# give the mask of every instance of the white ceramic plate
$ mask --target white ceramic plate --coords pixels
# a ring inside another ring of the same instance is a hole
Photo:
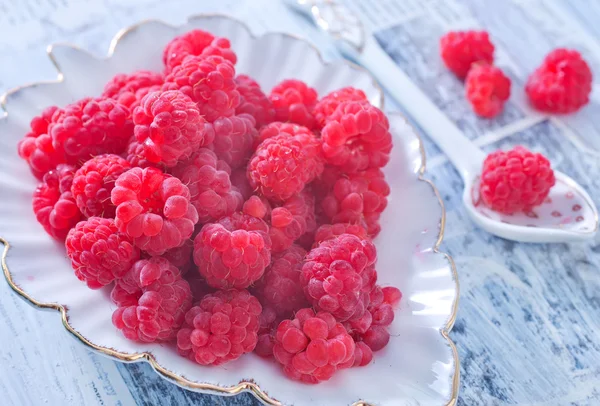
[[[109,289],[92,291],[75,278],[62,245],[51,239],[36,221],[31,208],[31,196],[37,182],[16,152],[17,143],[26,132],[30,119],[48,105],[64,105],[86,96],[99,95],[105,82],[115,74],[140,69],[162,70],[161,56],[164,45],[176,35],[197,27],[228,38],[238,56],[237,72],[250,74],[268,91],[278,81],[291,77],[303,79],[322,95],[341,87],[350,85],[363,89],[375,106],[383,107],[382,91],[367,72],[346,62],[324,63],[317,50],[305,41],[284,34],[269,34],[255,38],[243,24],[223,16],[192,17],[185,26],[175,27],[153,21],[142,23],[119,33],[113,41],[107,58],[102,60],[72,46],[56,45],[49,48],[49,55],[59,71],[59,81],[28,85],[8,92],[2,101],[7,114],[0,122],[0,228],[1,241],[5,245],[2,266],[7,281],[16,292],[36,307],[60,310],[65,328],[75,337],[93,350],[122,361],[148,361],[162,377],[190,390],[227,395],[249,390],[266,403],[339,405],[366,403],[393,405],[453,405],[457,399],[459,372],[456,350],[448,336],[456,315],[458,284],[454,266],[449,256],[437,252],[444,229],[443,205],[433,185],[421,179],[426,164],[420,139],[401,116],[390,116],[395,142],[391,160],[385,171],[392,190],[388,208],[382,216],[382,231],[376,240],[379,256],[378,271],[381,284],[398,286],[405,296],[391,328],[392,338],[388,346],[377,354],[372,365],[340,371],[329,382],[311,386],[285,379],[276,364],[251,354],[220,367],[202,367],[176,354],[173,346],[127,341],[111,324],[111,315],[115,307],[109,300]]]

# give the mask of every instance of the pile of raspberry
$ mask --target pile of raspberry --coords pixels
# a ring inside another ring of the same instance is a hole
[[[219,365],[251,352],[273,360],[289,378],[312,384],[330,379],[338,370],[366,365],[390,342],[389,328],[402,295],[397,288],[378,285],[377,252],[372,240],[381,231],[380,218],[390,192],[383,171],[393,145],[387,118],[359,89],[345,87],[319,98],[316,90],[300,80],[285,79],[266,94],[252,77],[236,71],[237,57],[228,40],[197,29],[173,39],[163,50],[164,71],[125,72],[108,81],[103,93],[63,106],[51,106],[31,120],[31,129],[19,144],[18,151],[40,182],[32,200],[36,218],[51,237],[64,242],[75,276],[91,289],[107,289],[115,308],[111,321],[124,338],[145,343],[171,343],[181,355],[201,365]]]

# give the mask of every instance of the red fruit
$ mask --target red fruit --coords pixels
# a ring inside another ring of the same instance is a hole
[[[76,276],[80,280],[85,282],[92,289],[97,289],[110,283],[116,279],[121,278],[130,269],[132,265],[139,257],[139,251],[133,244],[130,237],[123,233],[119,232],[113,219],[107,219],[91,216],[88,220],[81,221],[68,233],[65,243],[66,249]]]
[[[244,288],[249,286],[263,275],[265,269],[271,261],[271,243],[268,233],[268,225],[262,220],[238,212],[231,216],[222,218],[216,223],[206,223],[194,241],[194,261],[210,286],[217,288]]]
[[[330,93],[322,98],[314,107],[313,112],[318,128],[323,128],[328,118],[333,114],[336,109],[342,102],[355,101],[368,103],[367,97],[362,90],[351,87],[345,87]]]
[[[259,84],[253,79],[246,75],[238,75],[235,79],[237,89],[240,94],[240,103],[236,110],[236,114],[240,114],[244,113],[249,114],[255,119],[257,129],[275,120],[275,111],[271,102],[267,96],[262,91]]]
[[[256,195],[254,195],[244,202],[242,209],[243,213],[257,218],[264,219],[271,214],[271,206],[269,202],[264,198],[260,197]]]
[[[366,366],[371,362],[373,358],[373,354],[371,349],[368,345],[361,341],[356,342],[355,354],[355,358],[353,366],[355,367]]]
[[[252,153],[252,146],[257,135],[254,118],[247,114],[241,114],[231,117],[221,117],[206,125],[206,136],[215,141],[210,147],[214,151],[218,158],[226,162],[233,170],[246,165],[248,159]]]
[[[162,257],[166,259],[180,270],[182,275],[185,275],[192,267],[193,262],[192,258],[193,250],[193,243],[192,239],[187,239],[181,246],[170,249],[165,252]]]
[[[115,215],[115,207],[110,200],[110,196],[116,180],[120,175],[131,167],[127,161],[117,155],[109,154],[105,154],[96,156],[85,163],[75,174],[71,191],[79,209],[86,217],[99,216],[97,217],[113,218]]]
[[[398,288],[390,286],[386,287],[383,287],[382,290],[384,297],[384,302],[394,307],[398,305],[400,302],[402,298],[402,293]]]
[[[338,223],[333,224],[323,224],[316,230],[314,239],[314,243],[317,245],[324,241],[333,239],[343,234],[349,234],[354,235],[362,239],[367,239],[368,235],[367,230],[360,224]]]
[[[510,214],[521,211],[529,211],[534,207],[543,203],[555,183],[554,173],[547,158],[539,153],[533,153],[521,146],[519,146],[507,152],[499,151],[489,154],[484,161],[480,184],[480,192],[483,202],[492,209],[501,213]]]
[[[112,204],[117,205],[115,223],[120,231],[133,238],[135,245],[152,255],[160,255],[172,248],[178,247],[191,237],[194,227],[198,220],[198,215],[196,209],[190,202],[190,191],[179,179],[170,176],[155,168],[132,168],[119,176],[111,193]]]
[[[314,196],[310,190],[304,189],[303,191],[289,199],[280,207],[274,208],[271,212],[271,226],[269,232],[271,239],[273,252],[280,252],[285,250],[306,233],[312,234],[316,230],[315,209],[315,201]]]
[[[390,338],[390,334],[386,327],[373,325],[362,337],[363,342],[373,351],[378,351],[384,348],[389,342]]]
[[[185,323],[177,335],[177,349],[180,354],[201,365],[219,365],[236,359],[245,353],[253,351],[257,343],[257,334],[259,327],[259,317],[262,309],[258,299],[245,290],[220,290],[213,294],[206,295],[197,306],[192,307],[185,315]]]
[[[132,111],[135,106],[139,104],[139,100],[148,93],[150,89],[158,90],[164,81],[164,75],[160,73],[144,70],[140,70],[129,74],[116,74],[105,86],[101,96],[114,99],[119,103],[127,107]]]
[[[441,56],[446,66],[460,78],[465,78],[473,63],[482,62],[492,64],[494,57],[494,46],[490,41],[488,33],[484,31],[473,31],[451,31],[444,35],[440,40],[440,46]]]
[[[288,79],[281,82],[273,88],[270,95],[270,99],[275,109],[275,120],[284,122],[288,121],[305,126],[312,130],[315,124],[315,119],[312,114],[312,110],[317,100],[317,94],[316,90],[310,87],[305,83],[299,80]]]
[[[284,133],[290,136],[294,137],[298,136],[298,138],[309,140],[315,137],[315,134],[311,130],[304,126],[293,123],[283,122],[276,121],[278,122],[273,122],[261,128],[257,138],[255,139],[254,148],[258,147],[264,140],[278,136]]]
[[[536,109],[550,113],[568,113],[576,111],[589,102],[589,96],[591,92],[593,79],[591,69],[580,53],[574,50],[559,48],[549,53],[540,66],[529,77],[525,89],[531,103]]]
[[[491,118],[497,115],[502,111],[504,104],[510,95],[511,80],[498,68],[491,65],[480,63],[482,64],[474,64],[467,75],[465,86],[466,92],[466,96],[472,106],[475,113],[482,117]]]
[[[51,170],[44,175],[43,180],[34,191],[32,203],[33,209],[37,220],[44,228],[49,235],[59,240],[64,240],[70,229],[75,226],[82,217],[71,192],[71,186],[75,171],[75,167],[65,164],[59,164],[55,169]]]
[[[130,142],[127,148],[125,155],[125,159],[129,162],[132,167],[139,167],[143,168],[150,167],[165,167],[160,163],[154,163],[147,160],[145,156],[145,148],[144,144],[141,144],[133,138]]]
[[[179,36],[170,41],[165,48],[163,54],[163,61],[165,65],[165,71],[168,73],[183,62],[184,58],[189,55],[196,55],[209,56],[214,55],[219,56],[235,64],[237,59],[235,54],[230,48],[230,44],[228,39],[214,36],[209,32],[197,29],[194,29]]]

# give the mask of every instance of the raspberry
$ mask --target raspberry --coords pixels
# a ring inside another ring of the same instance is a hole
[[[190,193],[187,187],[178,179],[170,176],[155,168],[132,168],[119,176],[111,193],[112,203],[117,207],[115,222],[120,231],[133,238],[135,245],[152,255],[160,255],[172,248],[178,247],[191,236],[198,219],[196,208],[190,203]]]
[[[240,94],[240,103],[236,110],[236,114],[248,113],[255,119],[257,129],[275,120],[275,111],[271,102],[267,96],[262,91],[259,84],[252,78],[246,75],[238,75],[235,79],[237,89]]]
[[[216,223],[208,223],[204,225],[201,231],[194,240],[194,261],[199,268],[199,272],[204,276],[210,286],[217,288],[244,288],[249,286],[263,275],[265,269],[271,261],[271,243],[268,233],[268,225],[262,220],[238,212],[228,217],[224,217]]]
[[[225,161],[233,169],[245,166],[248,159],[252,153],[252,146],[257,135],[254,118],[246,113],[231,117],[221,117],[206,125],[206,136],[214,140],[214,143],[210,146],[219,158]]]
[[[274,254],[272,260],[270,267],[266,269],[264,276],[257,284],[255,290],[257,297],[261,298],[262,302],[265,307],[269,307],[275,310],[276,314],[281,314],[293,311],[308,305],[301,284],[300,286],[299,278],[306,251],[298,245],[292,245],[286,250],[278,254]]]
[[[254,195],[244,202],[242,209],[243,213],[257,218],[264,219],[271,214],[272,209],[270,203],[265,198]]]
[[[307,127],[311,130],[315,124],[315,119],[312,114],[312,110],[317,100],[317,94],[316,90],[310,87],[305,83],[301,81],[292,79],[287,79],[278,84],[271,90],[270,99],[275,109],[275,120],[285,122],[290,121]]]
[[[446,66],[456,75],[463,80],[473,64],[479,62],[493,63],[494,55],[494,46],[490,41],[488,33],[484,31],[451,31],[444,35],[440,40],[440,46],[441,56]]]
[[[467,76],[465,86],[467,98],[471,104],[475,113],[482,117],[491,118],[497,115],[502,111],[504,104],[510,95],[510,91],[511,81],[500,69],[494,66],[482,63],[478,63],[473,65]]]
[[[351,101],[364,102],[368,103],[367,97],[362,90],[351,87],[346,87],[330,93],[321,99],[314,107],[313,112],[316,122],[318,128],[323,128],[325,125],[327,120],[342,102]]]
[[[205,296],[198,305],[193,307],[186,313],[184,327],[177,333],[177,349],[180,354],[201,365],[219,365],[237,359],[243,354],[253,351],[257,343],[257,332],[259,328],[259,316],[262,309],[258,299],[245,290],[233,290],[222,290]]]
[[[580,53],[574,50],[559,48],[549,53],[540,66],[529,77],[525,89],[531,103],[536,109],[550,113],[568,113],[576,111],[588,103],[592,87],[592,73],[589,66]]]
[[[314,211],[315,207],[315,200],[313,194],[309,191],[305,189],[299,194],[289,199],[280,207],[275,208],[271,212],[271,226],[269,232],[271,239],[273,252],[281,252],[288,248],[305,233],[313,233],[316,228],[316,223]]]
[[[363,342],[361,341],[354,343],[356,344],[355,351],[355,357],[353,366],[355,367],[366,366],[371,362],[373,358],[373,354],[371,348]]]
[[[363,102],[342,102],[331,116],[322,131],[323,151],[326,160],[329,164],[337,166],[347,172],[356,172],[371,168],[379,168],[387,164],[392,146],[391,135],[389,131],[389,123],[383,112],[375,107]]]
[[[333,224],[324,224],[319,227],[316,232],[314,239],[314,243],[318,245],[320,243],[324,241],[333,239],[343,234],[351,234],[356,236],[362,239],[367,239],[368,235],[367,230],[360,224],[337,223]]]
[[[247,168],[248,178],[252,187],[268,198],[277,201],[285,201],[297,194],[323,171],[323,162],[319,147],[321,142],[313,135],[303,134],[292,136],[284,131],[280,135],[267,139],[260,144],[250,161]]]
[[[320,312],[315,315],[314,310],[305,308],[298,311],[294,319],[282,321],[277,328],[273,350],[274,357],[283,366],[284,372],[289,378],[307,383],[315,384],[330,379],[337,370],[352,366],[355,360],[355,343],[340,323],[336,323],[335,319],[330,313]]]
[[[166,76],[163,90],[180,90],[197,103],[201,114],[209,123],[220,117],[228,117],[233,116],[240,101],[240,95],[236,88],[235,79],[235,68],[231,62],[219,56],[190,56],[184,58],[183,62],[177,66]]]
[[[250,185],[247,177],[245,168],[239,168],[232,171],[230,177],[231,184],[240,192],[245,200],[247,200],[253,195],[253,191]]]
[[[80,164],[97,155],[105,153],[120,154],[124,152],[133,133],[133,126],[129,109],[112,99],[106,98],[98,98],[94,99],[86,98],[67,106],[62,110],[57,110],[48,128],[55,150],[64,150],[67,162],[75,165]]]
[[[178,268],[184,276],[191,268],[192,266],[193,241],[191,239],[187,239],[181,246],[170,249],[165,252],[162,257],[167,259],[172,264]]]
[[[190,200],[198,212],[200,222],[215,221],[240,209],[243,203],[243,197],[236,188],[231,185],[229,175],[232,171],[225,162],[217,159],[215,153],[206,148],[202,148],[194,154],[191,160],[179,165],[173,169],[172,174],[180,179],[190,190]]]
[[[377,275],[374,266],[377,256],[375,246],[368,240],[363,240],[353,235],[343,234],[333,239],[324,241],[310,251],[306,257],[300,278],[306,296],[318,310],[330,312],[340,321],[357,319],[361,317],[369,304],[369,294],[374,286]]]
[[[155,90],[163,85],[164,79],[163,74],[146,70],[141,70],[128,74],[116,74],[105,86],[101,96],[114,99],[119,103],[127,107],[132,111],[134,106],[138,105],[143,95],[147,94],[149,89],[152,88]]]
[[[155,163],[148,161],[145,157],[145,148],[144,144],[141,144],[133,138],[128,145],[127,150],[125,155],[125,159],[129,162],[132,167],[139,167],[143,168],[150,167],[157,167],[164,166],[159,163]]]
[[[87,217],[95,216],[109,218],[115,217],[115,207],[110,200],[110,195],[116,180],[121,174],[130,168],[130,163],[117,155],[107,154],[96,156],[85,163],[75,174],[71,191],[79,209]]]
[[[119,232],[114,220],[96,217],[91,217],[86,220],[80,222],[68,233],[65,243],[66,249],[76,276],[79,280],[83,281],[92,289],[97,289],[110,283],[114,280],[122,277],[139,257],[140,253],[126,234]]]
[[[388,330],[383,326],[375,326],[370,327],[367,331],[362,337],[363,342],[373,351],[378,351],[384,348],[389,342],[390,338],[390,334]]]
[[[324,215],[334,223],[365,224],[369,235],[375,237],[380,231],[379,219],[380,215],[387,206],[387,197],[390,193],[390,189],[381,171],[377,169],[370,169],[366,171],[339,177],[329,192],[321,201],[321,208]]]
[[[295,137],[297,136],[302,139],[311,139],[315,137],[315,134],[305,126],[292,123],[277,122],[273,122],[261,128],[261,129],[254,143],[254,149],[256,149],[264,140],[275,137],[284,133]]]
[[[64,240],[70,229],[75,226],[82,217],[71,192],[71,186],[75,171],[75,167],[65,164],[59,164],[55,169],[51,170],[44,175],[43,180],[34,191],[32,203],[33,209],[37,220],[44,228],[49,235],[59,240]]]
[[[137,261],[122,279],[117,281],[111,293],[111,298],[119,307],[113,314],[112,319],[113,323],[123,334],[127,339],[145,342],[164,342],[175,338],[178,330],[184,321],[185,315],[192,303],[192,295],[189,284],[182,277],[179,269],[163,257],[153,257]]]
[[[52,140],[48,132],[48,127],[54,117],[60,115],[60,109],[55,106],[51,106],[42,111],[41,115],[35,117],[31,120],[30,127],[31,131],[18,143],[18,153],[21,158],[27,161],[33,174],[41,180],[46,173],[60,164],[66,162],[64,151],[60,148],[56,150],[52,144]]]
[[[397,306],[400,302],[402,298],[402,293],[398,288],[389,286],[390,287],[383,287],[382,290],[384,297],[383,301],[388,304],[392,306]]]
[[[165,71],[168,73],[183,62],[184,58],[189,55],[200,55],[207,56],[216,55],[224,58],[234,64],[238,61],[235,53],[231,50],[229,41],[225,38],[215,37],[210,33],[199,29],[195,29],[175,38],[168,43],[163,52],[163,61],[165,65]]]
[[[483,202],[493,210],[506,214],[510,214],[521,211],[529,211],[534,207],[542,204],[555,182],[554,172],[551,168],[550,163],[544,156],[538,153],[532,153],[520,145],[507,152],[497,151],[488,155],[484,161],[480,184],[480,192]]]

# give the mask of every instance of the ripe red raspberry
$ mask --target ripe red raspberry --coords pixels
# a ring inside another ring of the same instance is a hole
[[[262,309],[258,299],[251,295],[247,290],[220,290],[213,294],[206,295],[197,306],[192,307],[185,316],[185,326],[177,333],[177,349],[180,354],[201,365],[219,365],[237,359],[243,354],[253,351],[257,343],[257,332],[259,328],[259,316]]]
[[[283,365],[284,372],[289,378],[307,383],[315,384],[330,379],[337,370],[350,367],[354,364],[355,356],[355,343],[340,323],[336,323],[334,316],[326,312],[320,312],[315,315],[313,309],[300,309],[293,320],[285,320],[280,323],[277,329],[273,351],[276,360]]]
[[[271,102],[267,96],[262,91],[259,84],[253,79],[246,75],[238,75],[235,79],[237,89],[240,94],[240,103],[236,110],[236,114],[247,113],[254,117],[257,129],[275,120],[275,111]]]
[[[292,79],[288,79],[282,81],[271,90],[270,99],[275,109],[275,120],[285,122],[290,121],[307,127],[311,130],[315,124],[315,119],[312,114],[312,110],[317,100],[317,94],[316,90],[310,87],[305,83],[299,80]]]
[[[139,167],[143,168],[150,167],[165,167],[160,163],[154,163],[147,160],[145,156],[145,148],[144,144],[141,144],[133,138],[130,142],[127,148],[125,155],[125,159],[129,162],[132,167]]]
[[[117,280],[110,297],[119,307],[114,312],[112,318],[113,325],[121,330],[124,336],[131,340],[145,342],[162,342],[174,339],[180,327],[183,323],[185,315],[192,305],[192,295],[189,284],[182,277],[179,269],[163,257],[154,257],[137,261],[122,279]]]
[[[507,152],[497,151],[488,155],[484,161],[480,184],[480,192],[483,202],[492,209],[501,213],[510,214],[521,211],[529,211],[534,207],[542,204],[555,182],[554,173],[548,160],[539,153],[532,153],[520,145]]]
[[[549,53],[540,66],[529,77],[525,89],[531,103],[536,109],[550,113],[568,113],[576,111],[588,103],[592,87],[592,73],[589,66],[580,53],[574,50],[559,48]]]
[[[129,108],[133,111],[133,107],[138,104],[141,99],[140,95],[146,94],[150,88],[158,89],[164,82],[164,75],[160,73],[144,70],[140,70],[129,74],[116,74],[105,86],[101,96],[114,99],[119,103]]]
[[[269,232],[271,239],[273,252],[280,252],[285,250],[291,246],[297,240],[306,233],[312,233],[316,230],[315,209],[315,201],[314,196],[310,190],[304,189],[303,191],[287,200],[281,207],[274,208],[271,212],[271,226]]]
[[[205,148],[201,148],[194,155],[190,161],[180,164],[172,170],[172,174],[181,180],[190,190],[190,201],[197,210],[200,222],[214,221],[231,214],[241,208],[243,203],[243,197],[236,188],[232,186],[229,177],[231,170],[225,162],[217,159],[215,153]]]
[[[467,76],[465,86],[466,96],[472,106],[475,113],[482,117],[491,118],[497,115],[502,111],[504,104],[508,99],[510,95],[510,91],[511,81],[500,69],[494,66],[482,63],[478,63],[473,65]]]
[[[307,127],[293,123],[287,123],[276,121],[278,122],[273,122],[261,128],[255,141],[254,146],[255,150],[264,140],[278,136],[284,133],[295,137],[297,136],[302,139],[311,139],[315,137],[315,134],[310,130]]]
[[[33,118],[30,124],[30,130],[18,144],[18,152],[20,157],[27,161],[33,174],[41,180],[46,173],[60,164],[66,162],[64,152],[61,148],[55,149],[52,143],[52,139],[48,132],[48,125],[52,122],[53,118],[61,114],[59,108],[55,106],[51,106],[42,111],[40,115]]]
[[[237,212],[231,216],[223,218],[216,223],[206,223],[194,241],[194,261],[199,268],[199,272],[204,276],[210,286],[217,288],[244,288],[249,286],[263,275],[265,269],[271,261],[271,243],[268,233],[268,225],[262,220]]]
[[[345,87],[330,93],[321,99],[314,107],[313,112],[316,122],[318,128],[323,128],[328,118],[333,114],[336,109],[342,102],[353,101],[369,103],[367,97],[362,90],[351,87]]]
[[[240,101],[240,96],[234,80],[235,74],[234,65],[229,61],[219,56],[187,56],[180,65],[176,66],[166,77],[162,90],[180,90],[197,103],[201,114],[209,123],[220,117],[228,117],[233,116]]]
[[[151,92],[141,100],[140,106],[136,107],[133,113],[134,131],[135,137],[139,144],[143,144],[143,156],[149,161],[155,163],[161,163],[168,167],[173,167],[180,161],[188,159],[204,142],[204,121],[196,104],[187,96],[179,91],[168,91],[164,92]]]
[[[195,29],[179,36],[170,41],[165,48],[163,54],[163,60],[165,67],[165,71],[168,73],[183,62],[184,58],[189,55],[199,55],[208,56],[215,55],[220,56],[228,60],[234,65],[238,59],[235,54],[230,48],[230,43],[228,39],[217,37],[206,31]]]
[[[193,250],[193,243],[192,239],[187,239],[181,246],[170,249],[165,252],[162,257],[167,259],[172,264],[180,270],[182,275],[185,275],[192,267],[193,262],[192,258]]]
[[[78,279],[85,282],[90,289],[97,289],[110,283],[114,280],[120,278],[130,269],[132,265],[140,256],[139,250],[133,244],[130,237],[123,233],[119,232],[113,219],[108,219],[96,217],[91,217],[86,220],[78,222],[74,229],[70,230],[66,238],[65,246],[73,268]]]
[[[387,118],[381,110],[364,102],[342,102],[331,116],[322,131],[323,151],[325,159],[329,164],[340,167],[343,171],[351,173],[371,168],[379,168],[387,164],[392,146],[392,141]]]
[[[59,240],[64,240],[70,229],[75,226],[82,217],[71,192],[71,186],[75,171],[75,167],[65,164],[59,164],[55,169],[51,170],[44,175],[43,180],[34,191],[32,203],[34,212],[37,220],[44,228],[49,235]]]
[[[360,224],[338,223],[333,224],[323,224],[316,230],[314,239],[314,243],[317,245],[324,241],[333,239],[343,234],[349,234],[354,235],[362,239],[367,239],[368,235],[367,230]]]
[[[494,55],[494,46],[490,41],[488,33],[484,31],[451,31],[444,35],[440,40],[440,46],[441,56],[446,66],[460,78],[465,78],[472,64],[479,62],[493,63]]]
[[[120,231],[125,233],[133,239],[136,246],[152,255],[160,255],[172,248],[178,247],[191,236],[198,219],[196,208],[190,203],[190,193],[188,189],[179,179],[170,176],[155,168],[132,168],[119,176],[111,193],[111,199],[116,208],[115,222]]]
[[[221,117],[206,125],[206,137],[210,137],[215,142],[209,147],[215,152],[219,159],[224,160],[233,170],[246,165],[248,159],[252,153],[252,147],[257,134],[254,118],[248,114],[241,114],[231,117]]]
[[[254,217],[262,219],[266,219],[270,216],[272,209],[270,203],[264,197],[260,197],[256,195],[251,195],[244,203],[242,209],[243,213]]]
[[[103,154],[95,157],[86,162],[75,174],[71,191],[79,209],[86,217],[99,216],[97,217],[113,218],[115,215],[115,208],[110,199],[110,195],[116,180],[120,175],[131,167],[127,161],[117,155],[109,154]]]
[[[307,254],[300,278],[306,296],[317,309],[332,313],[340,321],[353,320],[361,317],[369,304],[370,299],[369,295],[375,283],[377,276],[374,266],[377,256],[375,246],[368,240],[363,240],[353,235],[343,233],[340,237],[322,242]]]

